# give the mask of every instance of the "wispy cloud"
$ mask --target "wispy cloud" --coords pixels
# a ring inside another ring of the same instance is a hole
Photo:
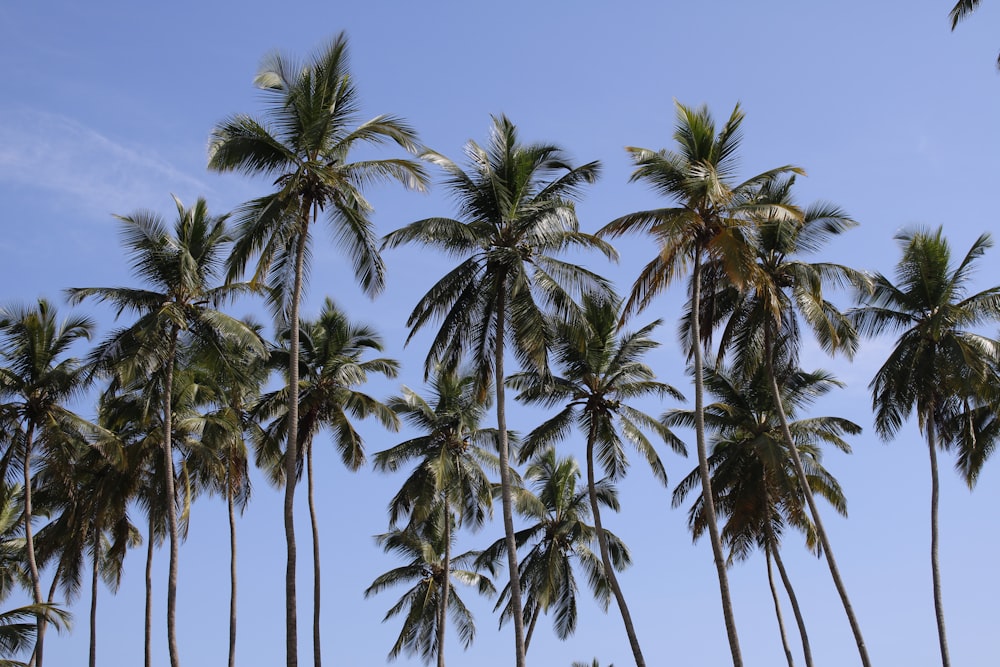
[[[204,193],[209,189],[204,182],[178,169],[149,149],[122,144],[69,117],[25,108],[0,108],[0,185],[41,190],[73,202],[74,207],[101,216],[129,211],[148,202],[159,201],[172,191],[180,195],[191,192]]]

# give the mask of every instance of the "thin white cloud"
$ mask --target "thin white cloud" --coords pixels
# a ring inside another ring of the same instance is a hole
[[[69,117],[26,108],[0,108],[0,186],[44,190],[93,214],[102,215],[132,211],[144,202],[159,201],[172,192],[182,195],[191,192],[203,193],[209,189],[201,180],[183,172],[145,148],[123,145]]]

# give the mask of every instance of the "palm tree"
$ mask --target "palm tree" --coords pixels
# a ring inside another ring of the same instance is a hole
[[[583,297],[581,322],[552,318],[550,324],[559,376],[548,378],[538,373],[523,373],[512,376],[507,383],[520,393],[516,400],[548,406],[563,406],[559,412],[529,434],[520,450],[521,461],[528,459],[537,451],[564,439],[574,423],[586,436],[587,488],[602,564],[622,617],[637,666],[643,667],[645,663],[626,602],[614,572],[599,510],[595,471],[595,452],[609,480],[616,481],[624,476],[628,465],[624,449],[623,437],[646,459],[658,480],[666,484],[666,473],[659,456],[644,430],[650,430],[679,453],[684,453],[684,445],[659,421],[628,404],[633,400],[649,397],[682,399],[681,395],[669,385],[656,381],[652,369],[641,360],[644,355],[660,345],[651,336],[659,320],[630,333],[620,328],[621,301],[588,294]]]
[[[82,588],[86,557],[90,557],[90,627],[89,666],[95,667],[97,663],[97,610],[99,583],[102,579],[112,591],[117,591],[123,574],[124,559],[128,549],[141,544],[141,535],[128,516],[129,505],[136,497],[140,476],[110,432],[98,435],[101,441],[90,443],[80,440],[70,443],[65,452],[52,458],[40,476],[40,484],[37,497],[42,505],[47,507],[52,520],[39,531],[37,543],[41,562],[56,561],[55,580],[65,592],[67,601],[76,596]]]
[[[362,187],[374,181],[395,180],[412,189],[424,190],[426,179],[421,165],[406,159],[348,161],[352,149],[392,141],[409,151],[416,150],[416,134],[401,119],[383,114],[356,126],[359,102],[348,61],[346,36],[343,32],[301,66],[283,55],[268,56],[254,81],[269,100],[262,120],[241,113],[224,120],[212,132],[208,168],[220,172],[234,171],[272,177],[279,190],[246,203],[241,209],[237,243],[229,262],[230,279],[242,273],[253,255],[257,257],[254,284],[270,276],[273,309],[290,328],[289,381],[289,416],[286,477],[295,477],[297,434],[298,343],[299,309],[311,246],[310,226],[324,213],[335,239],[346,251],[357,278],[367,293],[375,296],[383,287],[384,270],[369,215],[373,208],[363,195]],[[297,666],[296,557],[293,510],[295,484],[285,485],[284,514],[287,551],[286,584],[286,657],[288,667]]]
[[[824,287],[852,285],[861,290],[870,289],[870,280],[866,274],[839,264],[807,261],[801,256],[817,252],[834,237],[854,227],[857,223],[836,206],[819,202],[804,209],[801,219],[791,218],[766,208],[753,216],[757,232],[754,248],[754,268],[745,290],[709,279],[716,289],[703,300],[702,319],[709,324],[701,331],[705,341],[710,340],[711,331],[719,321],[724,322],[717,359],[721,362],[730,351],[741,373],[754,376],[762,369],[769,379],[773,409],[784,434],[788,451],[828,566],[857,644],[862,663],[867,666],[869,661],[862,633],[837,565],[829,538],[809,486],[806,472],[789,430],[779,378],[781,367],[796,367],[801,340],[800,320],[811,329],[824,350],[831,354],[842,352],[850,358],[857,347],[857,334],[847,317],[825,298]],[[760,201],[779,205],[778,211],[796,207],[792,194],[793,176],[763,183],[758,194]],[[719,262],[710,262],[703,267],[707,277],[724,272]]]
[[[443,522],[445,552],[442,561],[440,618],[437,622],[436,652],[439,667],[444,667],[445,634],[450,584],[452,526],[459,528],[466,525],[477,528],[492,514],[493,486],[482,467],[497,469],[497,458],[488,449],[496,450],[497,431],[479,428],[490,403],[479,395],[475,376],[438,366],[430,383],[432,398],[428,401],[409,388],[403,387],[402,395],[389,398],[388,406],[406,422],[423,433],[375,455],[374,460],[376,469],[393,473],[412,460],[418,463],[389,504],[390,526],[394,529],[401,516],[408,515],[410,524],[419,525],[436,509],[450,519]]]
[[[600,557],[592,552],[597,529],[585,522],[590,518],[589,489],[579,488],[580,468],[572,457],[559,458],[552,447],[539,452],[524,476],[532,482],[536,493],[519,488],[517,509],[531,524],[515,534],[518,548],[532,545],[519,564],[520,580],[524,582],[525,600],[524,614],[529,622],[525,642],[527,651],[539,615],[553,610],[555,634],[564,640],[575,631],[577,618],[576,592],[578,587],[573,573],[575,561],[583,569],[589,585],[598,601],[606,610],[612,593],[607,574]],[[627,548],[617,536],[605,530],[610,562],[619,571],[630,565],[631,559]],[[617,493],[610,480],[602,479],[594,485],[598,502],[615,511],[619,509]],[[492,570],[508,548],[502,537],[481,553],[476,563]],[[495,608],[502,608],[501,623],[514,615],[514,603],[509,585],[502,590]]]
[[[812,666],[811,651],[801,611],[780,555],[780,537],[787,524],[805,531],[809,548],[818,550],[816,529],[805,510],[803,495],[771,390],[770,378],[764,368],[758,367],[752,376],[727,368],[706,369],[705,387],[719,400],[705,407],[706,424],[713,433],[709,463],[712,474],[714,503],[726,520],[721,532],[722,541],[729,546],[728,564],[746,559],[758,546],[764,553],[783,642],[790,664],[791,654],[786,641],[770,561],[775,561],[793,608],[802,641],[806,666]],[[794,421],[788,424],[793,444],[806,468],[809,494],[823,496],[841,514],[846,513],[846,503],[839,485],[822,465],[820,444],[830,444],[847,453],[851,448],[842,436],[860,433],[860,427],[844,418],[818,417]],[[822,371],[808,373],[786,367],[781,376],[782,402],[791,414],[841,384]],[[691,506],[688,523],[696,540],[705,531],[704,504],[699,496]],[[697,468],[681,481],[673,495],[674,506],[679,506],[690,492],[701,484]],[[692,427],[695,416],[690,410],[674,410],[663,416],[667,425]]]
[[[320,660],[320,603],[321,599],[318,521],[314,497],[313,440],[322,428],[331,429],[336,447],[344,464],[349,470],[356,471],[365,463],[363,440],[354,427],[352,419],[376,418],[386,429],[398,430],[398,418],[387,405],[356,389],[367,382],[370,374],[393,378],[398,372],[399,362],[386,358],[364,358],[366,353],[383,351],[382,337],[371,327],[354,323],[328,298],[315,322],[302,321],[298,329],[300,353],[298,367],[297,443],[294,453],[305,460],[308,503],[312,533],[314,588],[313,640],[315,660]],[[291,429],[289,403],[290,385],[262,397],[253,412],[260,421],[271,420],[264,443],[275,447]],[[301,469],[301,460],[292,468],[297,472],[293,478],[284,477],[288,467],[279,452],[271,451],[266,457],[279,462],[274,471],[279,482],[295,484]],[[275,367],[288,367],[290,351],[289,345],[273,351],[271,361]],[[279,332],[279,340],[288,345],[290,331]],[[283,456],[293,456],[286,451]]]
[[[641,211],[623,216],[609,223],[598,232],[598,236],[616,237],[626,233],[643,232],[653,236],[660,245],[658,255],[643,268],[634,284],[625,308],[627,314],[645,307],[692,263],[690,290],[691,312],[701,312],[702,266],[705,260],[721,259],[725,279],[742,289],[752,268],[751,215],[769,211],[778,218],[801,219],[801,212],[794,208],[761,201],[757,194],[760,185],[788,172],[801,173],[799,169],[787,165],[761,173],[740,183],[734,181],[741,137],[740,126],[744,116],[738,105],[718,133],[713,118],[706,107],[691,109],[676,102],[678,121],[673,135],[679,149],[657,151],[641,148],[627,148],[637,167],[630,180],[648,182],[658,192],[676,201],[676,207]],[[707,524],[717,572],[728,639],[735,667],[742,667],[742,659],[731,601],[725,563],[712,498],[705,440],[703,410],[703,360],[699,344],[691,343],[687,351],[692,358],[695,387],[696,441]],[[702,337],[698,318],[692,318],[690,341],[700,341]]]
[[[404,623],[399,635],[388,655],[391,661],[404,651],[409,655],[419,654],[425,664],[429,664],[434,657],[438,656],[438,664],[442,664],[443,646],[439,643],[443,633],[440,627],[450,611],[464,649],[470,646],[475,636],[475,625],[471,613],[451,585],[451,579],[476,588],[479,594],[491,596],[496,592],[491,580],[479,572],[461,568],[474,560],[476,552],[468,552],[452,558],[447,557],[454,534],[449,528],[453,517],[444,512],[444,504],[438,503],[422,524],[410,523],[405,529],[392,531],[375,537],[378,543],[385,551],[397,554],[408,560],[407,564],[380,575],[365,591],[366,598],[389,587],[408,582],[415,582],[385,615],[383,622],[404,612]],[[451,592],[446,598],[443,593],[446,587]]]
[[[66,432],[72,437],[91,426],[63,405],[85,388],[86,380],[78,360],[67,355],[75,341],[90,339],[94,325],[88,317],[72,316],[60,322],[55,309],[47,300],[39,299],[35,307],[11,306],[0,313],[0,401],[5,401],[0,407],[7,424],[5,436],[9,449],[5,459],[13,453],[21,458],[24,499],[23,521],[26,553],[34,605],[44,605],[32,523],[33,457],[35,450],[55,446]],[[46,614],[40,612],[38,616],[34,660],[36,667],[42,667]]]
[[[543,306],[564,315],[574,308],[570,290],[608,289],[606,281],[581,267],[555,258],[554,253],[574,247],[600,249],[609,259],[617,256],[611,246],[580,230],[572,202],[583,184],[595,181],[600,167],[596,161],[574,168],[560,148],[549,144],[521,144],[515,125],[503,116],[494,118],[489,145],[484,148],[472,141],[465,144],[470,167],[468,171],[437,152],[429,151],[423,156],[446,171],[446,185],[456,197],[460,219],[435,217],[417,221],[385,236],[384,246],[393,247],[413,242],[439,248],[463,261],[437,283],[421,298],[409,317],[410,339],[427,323],[438,318],[442,321],[425,361],[425,376],[438,364],[455,367],[468,352],[481,388],[495,384],[499,445],[502,508],[514,608],[516,666],[525,667],[524,632],[514,537],[511,470],[506,414],[504,355],[508,340],[520,364],[543,372],[547,365],[547,339]]]
[[[964,402],[977,397],[968,395],[969,388],[992,376],[1000,355],[1000,342],[975,332],[972,327],[1000,320],[1000,285],[969,295],[968,288],[975,262],[992,243],[988,234],[981,235],[955,268],[951,268],[951,248],[939,227],[935,232],[927,230],[903,231],[895,237],[902,247],[902,257],[896,268],[896,284],[881,274],[874,276],[874,289],[864,305],[851,313],[860,333],[867,335],[901,332],[894,348],[871,382],[876,429],[884,439],[892,438],[912,411],[916,412],[920,431],[927,439],[931,471],[931,561],[935,610],[942,664],[946,667],[950,664],[946,635],[938,557],[938,480],[937,449],[950,443],[938,439],[941,432],[947,432],[949,419]]]
[[[175,499],[173,471],[172,402],[175,369],[182,334],[222,353],[227,339],[234,339],[241,345],[262,354],[263,348],[257,336],[241,322],[213,309],[247,288],[243,285],[213,286],[230,239],[226,231],[226,216],[210,216],[204,199],[199,199],[193,207],[187,208],[174,197],[178,216],[171,231],[158,214],[143,210],[118,219],[122,222],[122,242],[131,258],[133,271],[146,284],[145,288],[107,287],[73,288],[68,291],[71,302],[78,303],[87,298],[112,303],[119,317],[125,311],[135,312],[139,318],[131,326],[115,331],[91,353],[91,359],[96,369],[114,374],[123,385],[138,377],[155,377],[162,382],[162,451],[166,499]],[[171,667],[179,667],[179,658],[176,637],[176,602],[179,535],[175,502],[167,502],[170,555],[167,598],[168,645]]]

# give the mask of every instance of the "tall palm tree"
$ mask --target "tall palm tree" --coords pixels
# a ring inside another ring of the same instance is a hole
[[[942,664],[946,667],[950,664],[945,625],[938,554],[938,509],[939,491],[937,450],[950,444],[939,439],[940,432],[947,432],[949,419],[967,399],[976,399],[967,392],[993,373],[1000,355],[1000,342],[975,332],[975,327],[1000,320],[1000,285],[970,294],[968,288],[976,262],[992,244],[989,234],[980,235],[955,268],[951,267],[951,249],[940,227],[935,232],[921,229],[902,232],[895,237],[902,247],[902,257],[896,267],[896,284],[881,274],[874,276],[874,289],[863,306],[850,312],[861,334],[872,335],[894,332],[901,333],[892,351],[871,382],[876,429],[884,439],[892,438],[912,411],[916,412],[919,429],[927,440],[931,471],[931,561],[935,610]]]
[[[428,519],[431,512],[438,511],[451,518],[442,522],[444,551],[442,562],[440,618],[437,622],[436,650],[438,667],[445,667],[446,614],[450,592],[451,546],[451,529],[466,526],[477,528],[492,514],[493,486],[483,468],[498,469],[497,457],[488,450],[496,450],[497,438],[496,430],[479,428],[490,405],[489,398],[478,395],[476,376],[438,366],[430,382],[431,396],[430,402],[406,386],[401,395],[390,398],[387,404],[407,423],[422,433],[374,456],[375,469],[394,473],[412,460],[417,463],[389,505],[390,526],[394,528],[401,517],[408,516],[410,524],[418,525]]]
[[[642,361],[643,356],[660,345],[651,336],[659,320],[630,333],[620,328],[621,301],[588,294],[583,297],[581,321],[576,322],[552,317],[550,323],[558,376],[548,378],[536,372],[513,375],[507,383],[520,392],[516,399],[529,403],[563,407],[559,412],[529,434],[520,450],[521,461],[529,458],[537,451],[564,439],[574,424],[585,435],[588,496],[603,567],[623,620],[637,667],[643,667],[645,663],[627,604],[612,567],[609,548],[602,524],[597,494],[595,454],[609,480],[615,481],[624,476],[628,465],[623,440],[628,441],[649,464],[658,480],[666,484],[666,472],[653,444],[643,431],[648,429],[679,453],[684,453],[684,445],[659,421],[634,407],[628,402],[647,397],[683,399],[673,387],[657,381],[651,368]]]
[[[23,523],[27,558],[34,606],[44,604],[32,525],[33,455],[38,448],[44,449],[56,444],[65,432],[78,434],[90,426],[64,405],[86,386],[86,379],[77,358],[68,356],[71,346],[79,340],[89,340],[95,324],[87,317],[71,316],[60,322],[55,308],[46,300],[40,298],[34,307],[14,305],[0,311],[0,402],[7,426],[5,436],[9,453],[21,458],[24,499]],[[34,661],[37,667],[43,664],[44,634],[47,615],[41,612],[37,618],[37,627]]]
[[[237,602],[237,534],[236,513],[244,511],[250,499],[249,455],[246,439],[255,426],[250,411],[259,398],[270,371],[267,360],[240,346],[229,344],[224,355],[200,354],[193,361],[211,385],[210,402],[204,415],[201,438],[206,454],[207,472],[215,473],[207,480],[209,491],[220,491],[226,500],[230,543],[230,592],[228,666],[236,666]],[[259,337],[261,327],[253,321],[243,320]]]
[[[383,342],[378,332],[369,326],[353,323],[328,297],[316,322],[302,321],[298,327],[299,343],[297,424],[295,430],[298,440],[293,453],[272,451],[266,456],[279,464],[274,471],[286,486],[297,482],[303,459],[306,471],[308,503],[312,533],[314,588],[313,640],[315,660],[319,662],[321,654],[320,612],[321,584],[318,523],[314,494],[313,449],[314,437],[325,427],[332,432],[334,443],[345,466],[352,471],[358,470],[365,462],[362,437],[355,428],[352,419],[375,418],[387,429],[398,430],[399,422],[394,412],[385,404],[358,390],[374,374],[394,379],[400,366],[397,361],[382,357],[366,358],[366,353],[383,351]],[[264,443],[276,446],[292,428],[289,407],[290,384],[263,396],[254,411],[255,417],[261,421],[271,420]],[[285,345],[271,352],[273,366],[287,367],[290,355],[289,330],[279,331],[279,340]],[[300,456],[293,469],[297,472],[292,478],[284,477],[288,467],[282,457]]]
[[[451,585],[451,579],[476,588],[479,594],[491,596],[496,592],[490,579],[477,571],[462,568],[474,560],[476,553],[471,551],[452,558],[447,557],[454,534],[448,527],[453,517],[447,514],[442,503],[437,503],[424,523],[410,523],[403,530],[397,529],[375,537],[385,551],[396,554],[408,560],[407,564],[380,575],[365,591],[366,598],[392,586],[409,582],[415,582],[385,615],[383,622],[404,612],[403,627],[387,657],[392,661],[404,651],[409,655],[419,654],[424,663],[429,664],[436,655],[442,665],[443,646],[439,643],[443,634],[440,625],[446,621],[449,611],[456,627],[464,649],[470,646],[475,636],[475,626],[472,614]],[[447,578],[450,593],[446,598],[443,593]]]
[[[509,341],[520,364],[543,371],[548,365],[544,307],[564,315],[573,309],[573,290],[608,289],[606,281],[579,266],[554,258],[554,253],[574,247],[598,249],[611,259],[617,255],[611,246],[579,230],[573,202],[583,184],[595,181],[600,167],[596,161],[574,168],[561,148],[550,144],[521,144],[514,124],[502,115],[494,118],[488,147],[469,141],[465,148],[470,165],[468,171],[437,152],[429,151],[423,156],[446,171],[445,184],[457,200],[459,219],[436,217],[415,222],[385,236],[384,245],[393,248],[410,242],[435,247],[461,259],[461,263],[435,284],[420,300],[408,318],[411,338],[431,320],[442,320],[425,362],[425,376],[437,365],[457,366],[465,354],[469,355],[482,388],[495,385],[499,446],[502,508],[514,611],[516,666],[525,667],[524,632],[514,537],[512,487],[504,385],[506,347]]]
[[[524,585],[525,597],[524,613],[527,619],[526,650],[530,643],[539,615],[553,610],[555,634],[564,640],[575,631],[577,618],[577,586],[574,574],[574,562],[581,567],[598,602],[606,609],[610,601],[611,589],[601,558],[590,549],[596,540],[596,528],[586,523],[590,517],[589,490],[578,486],[581,470],[573,457],[560,458],[552,447],[540,451],[524,475],[536,490],[518,489],[517,511],[529,521],[529,525],[515,534],[518,548],[532,545],[519,564],[520,578]],[[631,564],[629,551],[622,541],[609,531],[605,531],[611,565],[620,570]],[[476,563],[492,570],[503,557],[507,547],[502,537],[480,554]],[[594,486],[599,503],[615,511],[619,509],[617,493],[610,480],[602,479]],[[502,590],[495,608],[502,608],[501,623],[514,615],[514,603],[509,585]]]
[[[91,353],[91,359],[97,370],[115,375],[123,385],[139,377],[154,377],[162,382],[162,452],[167,510],[170,554],[167,597],[167,632],[171,667],[179,667],[179,657],[176,636],[176,604],[179,537],[173,474],[172,411],[175,367],[183,335],[223,354],[226,339],[235,339],[241,345],[262,354],[263,348],[257,336],[243,323],[214,309],[247,288],[243,285],[215,285],[230,239],[226,229],[226,216],[210,216],[205,199],[199,199],[193,207],[187,208],[175,197],[177,217],[172,229],[155,213],[143,210],[120,218],[122,243],[131,259],[133,272],[145,285],[139,288],[119,287],[71,288],[67,293],[74,304],[88,298],[112,304],[120,315],[126,311],[134,312],[139,318],[129,326],[115,331]]]
[[[802,322],[812,331],[823,349],[830,354],[841,352],[851,358],[857,347],[857,334],[847,317],[826,298],[825,287],[851,286],[863,290],[870,289],[870,278],[864,273],[839,264],[807,261],[804,256],[817,252],[832,239],[858,224],[839,208],[829,203],[817,203],[803,209],[801,220],[779,213],[787,208],[797,208],[791,191],[796,178],[792,176],[763,183],[758,193],[760,202],[777,204],[777,209],[763,208],[752,216],[757,233],[754,248],[754,267],[745,290],[710,278],[724,271],[718,260],[703,266],[708,282],[716,287],[703,302],[704,340],[710,340],[712,330],[720,321],[724,323],[717,359],[721,362],[730,352],[741,373],[755,377],[762,369],[770,384],[773,410],[784,435],[791,462],[810,513],[823,553],[855,638],[862,663],[867,666],[870,662],[861,629],[836,562],[830,541],[809,485],[806,471],[789,429],[780,382],[781,368],[797,366]]]
[[[780,556],[780,538],[786,525],[790,525],[806,532],[807,544],[815,550],[818,546],[815,527],[806,511],[803,496],[771,391],[770,377],[759,366],[751,377],[727,368],[706,368],[705,386],[717,400],[705,408],[706,425],[712,433],[712,452],[708,460],[712,474],[714,503],[726,520],[720,535],[729,548],[728,563],[747,558],[757,546],[764,552],[780,626],[781,620],[770,561],[775,561],[793,608],[802,641],[806,666],[812,666],[811,650],[800,608]],[[860,427],[846,419],[831,417],[816,417],[792,421],[788,427],[807,473],[808,493],[823,496],[840,513],[846,513],[846,503],[839,484],[821,464],[821,444],[831,444],[843,451],[851,451],[843,436],[860,433]],[[782,401],[791,415],[841,383],[821,371],[808,373],[787,367],[781,378]],[[680,505],[689,493],[700,486],[700,472],[696,469],[681,481],[673,495],[674,506]],[[705,530],[704,505],[699,495],[689,511],[689,525],[696,540]],[[663,416],[667,425],[692,427],[695,415],[689,410],[674,410]],[[791,654],[781,625],[782,637],[790,663]]]
[[[286,476],[292,479],[296,462],[299,309],[312,243],[310,227],[324,216],[337,242],[345,249],[359,282],[370,296],[382,290],[384,273],[370,216],[372,206],[363,195],[363,186],[377,181],[397,181],[412,189],[424,190],[426,179],[422,166],[407,159],[392,159],[349,161],[352,150],[392,141],[409,151],[416,151],[416,133],[399,118],[383,114],[356,126],[360,99],[349,67],[346,35],[341,33],[301,65],[279,53],[267,57],[254,82],[265,93],[268,104],[261,120],[241,113],[224,120],[213,130],[208,166],[212,171],[233,171],[272,177],[278,189],[241,207],[238,240],[229,262],[230,279],[242,273],[253,256],[258,257],[253,283],[270,279],[273,309],[290,328],[289,405],[290,422]],[[287,555],[286,580],[286,658],[288,667],[297,666],[296,555],[293,512],[295,484],[285,485],[284,512]]]
[[[692,312],[700,312],[702,293],[702,265],[706,260],[721,259],[724,278],[742,289],[752,268],[752,215],[767,211],[780,218],[801,219],[801,212],[794,208],[761,201],[757,195],[760,185],[786,173],[802,173],[799,169],[787,165],[758,174],[742,182],[734,181],[741,138],[740,127],[744,116],[738,105],[717,133],[714,120],[706,107],[692,109],[677,103],[677,124],[673,134],[678,149],[657,151],[632,147],[627,149],[637,167],[630,180],[647,182],[659,193],[675,201],[677,206],[631,213],[612,221],[598,232],[598,236],[613,237],[636,232],[648,233],[660,244],[657,256],[641,270],[626,303],[625,314],[645,307],[691,264],[690,301]],[[698,343],[702,338],[699,319],[692,317],[689,354],[692,358],[695,389],[696,441],[707,523],[719,584],[725,621],[734,667],[742,667],[742,659],[729,590],[728,578],[712,498],[705,440],[703,410],[703,357]]]

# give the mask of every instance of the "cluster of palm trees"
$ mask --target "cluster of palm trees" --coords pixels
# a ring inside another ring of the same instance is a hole
[[[581,231],[574,202],[599,175],[599,162],[574,165],[558,145],[522,142],[509,118],[495,116],[487,144],[467,143],[464,164],[420,146],[415,131],[393,115],[358,123],[358,96],[348,67],[346,38],[341,34],[301,65],[278,54],[265,61],[255,82],[266,94],[263,116],[236,114],[213,130],[208,168],[268,177],[274,190],[225,215],[210,215],[204,199],[187,209],[178,199],[173,226],[147,210],[120,218],[121,239],[138,286],[69,288],[68,300],[108,302],[123,322],[79,359],[70,353],[96,332],[86,316],[60,320],[52,303],[5,307],[0,315],[0,467],[0,598],[21,584],[33,603],[0,616],[0,652],[11,658],[30,648],[32,664],[42,667],[46,626],[66,620],[55,599],[81,590],[89,557],[92,596],[90,665],[96,665],[97,581],[119,584],[125,552],[146,540],[146,665],[152,664],[152,562],[157,544],[169,544],[166,629],[171,667],[180,665],[176,624],[178,559],[192,498],[209,492],[226,498],[231,542],[230,666],[236,655],[236,515],[249,500],[250,458],[284,492],[286,660],[298,666],[297,546],[293,508],[297,482],[305,473],[312,541],[313,663],[320,666],[321,559],[313,469],[313,441],[325,431],[350,471],[367,463],[357,420],[372,418],[392,432],[405,424],[415,435],[373,456],[376,470],[407,473],[389,504],[388,529],[376,541],[404,563],[373,580],[365,596],[399,585],[411,586],[385,615],[403,621],[389,658],[406,652],[443,667],[449,624],[465,648],[475,639],[475,624],[455,582],[496,598],[501,622],[513,622],[516,666],[523,667],[540,615],[551,614],[556,634],[563,639],[576,629],[578,573],[605,609],[615,602],[637,667],[647,664],[617,572],[633,560],[624,542],[603,526],[602,510],[619,511],[617,485],[628,471],[630,448],[667,484],[660,448],[687,451],[675,428],[693,429],[698,465],[674,490],[675,506],[697,492],[688,514],[692,535],[709,534],[733,666],[743,665],[727,568],[761,549],[788,664],[794,661],[772,563],[792,607],[806,665],[813,664],[805,621],[781,555],[782,538],[794,527],[827,563],[865,667],[872,664],[815,497],[845,512],[844,491],[822,464],[823,444],[847,451],[860,426],[841,417],[804,415],[814,399],[840,385],[828,372],[800,368],[799,351],[807,328],[828,353],[854,355],[861,337],[900,332],[895,348],[871,384],[877,430],[890,439],[914,410],[927,441],[932,470],[932,567],[942,664],[949,664],[937,553],[938,449],[953,449],[970,486],[992,453],[999,428],[1000,344],[988,331],[1000,321],[1000,286],[969,295],[970,272],[991,241],[983,235],[955,267],[941,229],[904,232],[896,279],[807,258],[857,223],[833,204],[798,205],[792,195],[799,168],[787,165],[738,181],[742,112],[738,106],[720,128],[706,109],[678,106],[673,149],[629,148],[636,180],[666,198],[665,207],[622,215],[593,234]],[[371,376],[397,377],[399,362],[380,356],[384,340],[327,299],[316,321],[301,319],[300,307],[315,239],[313,224],[329,226],[365,292],[376,297],[385,282],[381,251],[413,243],[442,251],[457,263],[419,299],[408,319],[409,334],[434,329],[424,365],[425,392],[407,388],[383,402],[362,390]],[[679,339],[693,380],[694,409],[662,407],[684,397],[656,377],[647,355],[663,343],[658,320],[635,326],[631,321],[679,278],[688,281]],[[364,188],[384,180],[422,191],[431,182],[424,164],[437,166],[455,203],[454,217],[427,217],[377,238]],[[559,255],[589,249],[616,260],[610,239],[637,233],[651,236],[657,250],[624,299],[605,278]],[[499,495],[504,536],[480,549],[453,555],[458,532],[487,525]],[[262,326],[222,311],[237,297],[264,298],[276,321],[274,340],[265,340]],[[517,401],[549,412],[521,437],[508,427],[508,388]],[[419,157],[350,160],[357,147],[388,143]],[[83,395],[99,397],[94,423],[74,414],[68,406]],[[827,298],[830,288],[850,289],[859,305],[843,313]],[[582,463],[561,450],[574,438],[583,445]],[[133,507],[145,512],[145,531],[130,522]],[[277,389],[266,391],[274,372],[282,376]]]

